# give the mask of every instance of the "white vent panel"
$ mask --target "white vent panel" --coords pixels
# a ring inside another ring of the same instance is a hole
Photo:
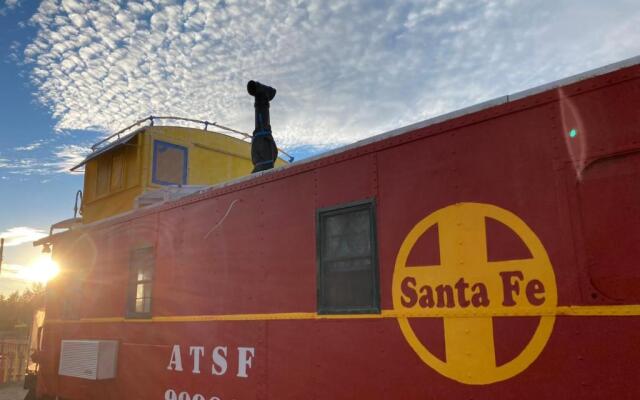
[[[118,345],[118,342],[113,340],[62,340],[59,368],[59,375],[95,380],[115,378],[116,374]]]

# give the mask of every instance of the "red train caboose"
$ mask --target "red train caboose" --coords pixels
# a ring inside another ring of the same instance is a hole
[[[495,100],[387,133],[312,159],[228,182],[195,194],[76,227],[44,239],[66,272],[47,287],[47,308],[37,394],[68,399],[230,400],[269,399],[558,399],[640,399],[640,304],[640,57],[573,78]]]

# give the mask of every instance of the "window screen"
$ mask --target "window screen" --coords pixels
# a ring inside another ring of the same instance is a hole
[[[318,211],[318,313],[372,313],[379,312],[379,289],[376,251],[374,203],[369,201],[342,207]]]
[[[185,147],[166,142],[154,140],[153,165],[153,183],[165,185],[170,185],[187,184],[188,149]]]
[[[131,252],[130,261],[130,274],[128,306],[128,317],[151,317],[151,309],[153,278],[154,267],[155,261],[153,247],[146,247],[144,248],[136,249]]]

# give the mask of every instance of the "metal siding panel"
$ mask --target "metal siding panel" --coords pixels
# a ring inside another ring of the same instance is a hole
[[[261,211],[258,230],[260,246],[255,250],[260,252],[260,257],[264,266],[264,275],[257,278],[261,281],[260,290],[261,297],[255,303],[264,303],[257,308],[269,312],[278,312],[285,309],[293,311],[313,312],[316,308],[315,293],[316,293],[315,220],[316,189],[313,174],[305,173],[283,180],[276,181],[268,185],[262,193],[260,207]]]
[[[585,170],[578,186],[578,195],[580,202],[580,212],[586,248],[587,267],[591,281],[599,293],[610,300],[632,302],[640,302],[640,270],[637,263],[640,258],[640,185],[640,152],[602,160],[592,164]],[[607,240],[607,238],[616,238],[616,240]]]
[[[371,155],[367,155],[323,166],[316,171],[317,177],[317,202],[318,208],[325,208],[354,202],[368,199],[375,198],[376,194],[373,183],[376,172],[374,159]]]

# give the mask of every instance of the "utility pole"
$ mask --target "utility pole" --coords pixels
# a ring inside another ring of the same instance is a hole
[[[4,238],[0,238],[0,273],[1,273],[3,258],[4,242]]]

